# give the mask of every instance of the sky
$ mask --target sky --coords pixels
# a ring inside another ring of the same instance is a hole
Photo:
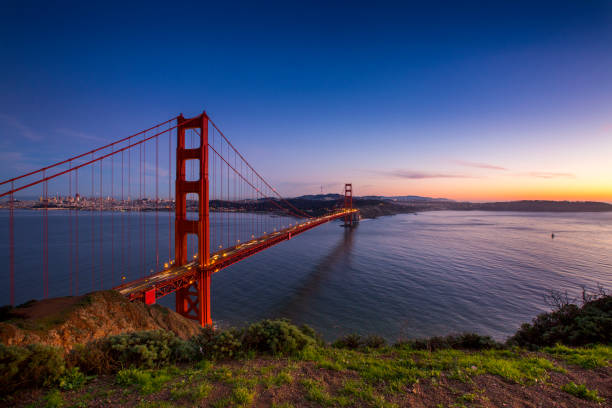
[[[92,149],[182,113],[187,117],[206,111],[254,167],[285,196],[318,193],[340,193],[344,182],[352,182],[356,195],[417,195],[476,201],[528,199],[595,200],[612,202],[612,1],[541,1],[323,2],[145,2],[44,2],[4,0],[0,22],[0,181]]]

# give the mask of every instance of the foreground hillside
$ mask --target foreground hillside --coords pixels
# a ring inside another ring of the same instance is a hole
[[[100,338],[83,345],[75,345],[68,353],[64,349],[32,344],[25,347],[0,345],[0,405],[23,407],[248,407],[503,407],[612,407],[612,317],[612,296],[586,297],[581,306],[561,302],[554,311],[540,316],[524,326],[505,344],[474,334],[402,341],[389,346],[381,337],[349,335],[327,345],[308,327],[297,327],[284,320],[267,320],[239,329],[219,330],[203,329],[185,340],[166,330],[140,331]]]
[[[60,347],[67,351],[77,344],[84,344],[101,337],[128,332],[159,329],[171,331],[180,336],[187,338],[194,335],[199,331],[199,327],[193,320],[187,319],[162,306],[146,306],[141,303],[131,302],[116,292],[108,290],[75,297],[64,297],[28,302],[15,308],[3,307],[0,316],[0,342],[9,345],[24,345],[36,343]]]

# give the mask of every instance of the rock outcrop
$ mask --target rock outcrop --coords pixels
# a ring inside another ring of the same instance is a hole
[[[162,329],[171,331],[183,338],[187,338],[197,333],[200,328],[196,322],[186,318],[165,307],[157,305],[148,306],[138,302],[131,302],[116,292],[108,290],[77,297],[65,297],[29,302],[19,307],[4,310],[3,318],[0,324],[0,341],[7,345],[26,345],[32,343],[38,343],[56,346],[68,351],[76,344],[84,344],[98,338],[127,332]]]

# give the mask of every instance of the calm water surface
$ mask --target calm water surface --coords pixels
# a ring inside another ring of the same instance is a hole
[[[569,213],[430,212],[417,215],[403,215],[363,221],[354,229],[341,228],[339,223],[331,223],[317,228],[213,275],[212,294],[213,319],[220,325],[236,325],[264,318],[283,317],[311,325],[330,339],[349,332],[378,333],[392,340],[402,337],[418,337],[473,331],[503,339],[514,332],[520,324],[549,309],[543,298],[551,288],[578,296],[581,284],[593,288],[598,284],[612,291],[612,213]],[[40,240],[31,238],[25,230],[40,227],[36,223],[41,215],[26,211],[17,213],[16,294],[18,303],[42,295],[40,262],[34,254],[40,253]],[[79,288],[82,293],[96,285],[110,286],[105,281],[120,281],[120,275],[139,276],[137,245],[138,225],[133,223],[123,227],[131,230],[131,268],[123,271],[118,260],[113,266],[108,264],[112,251],[113,260],[124,256],[115,239],[114,249],[106,242],[101,250],[106,264],[98,275],[91,276],[88,254],[92,253],[90,242],[79,244]],[[63,260],[71,249],[59,235],[50,238],[50,295],[69,294],[72,280],[69,265]],[[161,257],[168,257],[168,215],[163,213],[160,224]],[[49,216],[50,231],[69,224],[67,214],[55,213]],[[120,226],[115,215],[104,214],[103,231],[106,240],[110,235],[109,220],[112,216],[116,234]],[[79,215],[81,237],[89,236],[90,216]],[[8,271],[7,238],[0,241],[0,256]],[[8,304],[8,272],[4,272],[0,296]],[[0,214],[2,237],[8,237],[6,211]],[[152,231],[154,214],[145,214],[146,231]],[[173,306],[173,298],[160,299],[161,304]],[[153,234],[147,234],[149,248],[154,243]],[[101,249],[95,247],[95,259]]]

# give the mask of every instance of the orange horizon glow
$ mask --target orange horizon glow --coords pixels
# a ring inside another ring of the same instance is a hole
[[[410,195],[437,198],[444,198],[457,201],[488,202],[495,201],[541,200],[560,201],[585,201],[612,202],[612,186],[609,182],[606,186],[596,182],[582,182],[578,180],[524,180],[519,178],[509,179],[501,178],[496,180],[485,180],[475,179],[455,181],[443,180],[419,180],[401,183],[403,185],[399,189],[397,183],[388,180],[377,185],[370,184],[359,189],[359,183],[353,183],[356,195],[406,196]]]

